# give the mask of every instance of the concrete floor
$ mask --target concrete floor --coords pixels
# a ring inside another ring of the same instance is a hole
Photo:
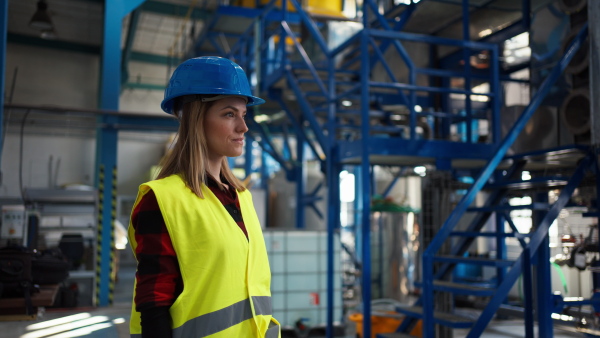
[[[118,273],[118,280],[115,285],[115,290],[113,296],[113,306],[99,308],[89,307],[81,307],[70,309],[47,309],[38,313],[37,319],[25,321],[0,321],[0,337],[7,338],[63,338],[78,337],[101,338],[122,338],[129,337],[128,321],[131,309],[132,292],[135,270],[134,266],[122,266]],[[52,320],[62,320],[66,323],[53,323]],[[84,325],[74,325],[79,322]]]
[[[39,315],[37,319],[26,321],[0,321],[0,337],[7,338],[64,338],[77,337],[100,338],[128,338],[128,320],[131,306],[132,290],[135,268],[131,266],[122,266],[118,274],[119,278],[115,286],[114,298],[114,304],[108,307],[96,308],[49,309]],[[481,337],[486,338],[517,338],[524,337],[524,328],[522,320],[509,320],[505,321],[494,321]],[[586,337],[585,335],[555,327],[554,338]],[[354,324],[349,323],[344,338],[352,338],[356,337]],[[454,330],[453,338],[461,338],[466,336],[468,330]],[[64,318],[67,324],[58,325],[49,321]],[[74,323],[84,323],[88,322],[87,326],[81,327]]]

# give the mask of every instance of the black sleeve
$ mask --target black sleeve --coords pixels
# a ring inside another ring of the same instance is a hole
[[[172,338],[171,319],[169,307],[156,307],[141,311],[141,316],[142,338]]]

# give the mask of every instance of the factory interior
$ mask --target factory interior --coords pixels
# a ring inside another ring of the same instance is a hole
[[[281,325],[280,338],[341,337],[403,338],[600,337],[600,251],[598,218],[600,214],[600,94],[600,52],[600,0],[0,0],[0,67],[2,71],[0,106],[0,336],[9,338],[128,337],[137,263],[127,233],[139,186],[155,178],[177,135],[179,121],[161,110],[165,89],[175,68],[184,61],[199,56],[221,56],[244,68],[253,94],[266,100],[262,106],[248,107],[242,156],[227,159],[233,173],[249,189],[262,230],[271,272],[272,315]],[[14,260],[28,253],[30,276],[13,291],[5,281],[14,277]],[[43,254],[58,256],[65,272],[59,279],[39,266]]]

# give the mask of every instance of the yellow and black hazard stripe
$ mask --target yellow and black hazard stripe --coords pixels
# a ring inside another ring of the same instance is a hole
[[[95,299],[96,303],[96,307],[100,305],[101,281],[102,246],[103,219],[104,199],[104,181],[105,179],[104,166],[105,165],[101,164],[99,169],[98,192],[98,215],[97,230],[96,241],[97,239],[96,248],[96,295]]]
[[[103,233],[103,218],[104,204],[105,178],[105,170],[104,165],[100,165],[99,174],[99,183],[98,190],[99,198],[97,231],[96,264],[96,305],[99,306],[100,302],[101,286],[102,282],[101,278],[103,243],[102,237]],[[115,248],[114,224],[116,217],[117,175],[117,169],[115,165],[112,171],[111,207],[111,216],[110,223],[111,227],[110,240],[110,254],[108,296],[108,304],[112,306],[113,302],[114,287],[116,276],[115,272],[117,271],[115,264],[117,264]]]
[[[116,266],[117,262],[116,257],[115,234],[115,228],[114,226],[116,218],[116,208],[117,200],[116,202],[117,190],[117,167],[113,167],[112,178],[111,203],[111,219],[110,248],[111,248],[110,255],[111,262],[110,266],[109,275],[110,276],[109,283],[109,296],[108,294],[109,305],[113,305],[113,300],[114,286],[116,278]]]

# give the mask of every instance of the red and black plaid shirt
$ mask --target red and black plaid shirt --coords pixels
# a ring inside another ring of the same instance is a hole
[[[135,231],[135,238],[137,245],[135,252],[138,263],[136,278],[137,282],[135,300],[137,312],[158,307],[170,307],[182,291],[183,287],[183,282],[177,258],[163,218],[153,191],[149,191],[138,204],[132,213],[132,225]],[[208,175],[207,186],[213,192],[248,238],[247,231],[243,221],[238,197],[235,189],[230,184],[228,190],[222,190],[217,182]]]

